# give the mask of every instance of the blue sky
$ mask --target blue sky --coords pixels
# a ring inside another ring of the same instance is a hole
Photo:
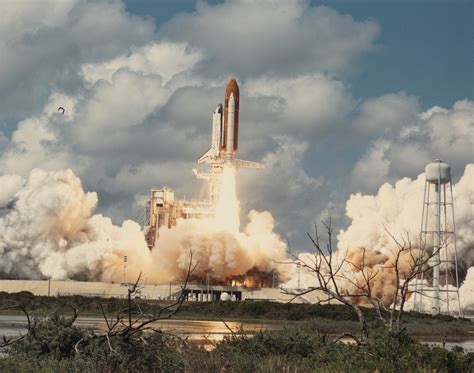
[[[222,98],[227,78],[235,75],[241,87],[240,158],[266,163],[265,171],[240,171],[238,183],[243,215],[251,209],[270,211],[275,219],[278,233],[295,240],[295,247],[305,246],[305,233],[316,222],[331,216],[340,229],[350,224],[345,202],[358,193],[375,196],[382,185],[406,178],[416,178],[430,160],[441,157],[451,164],[456,182],[473,159],[473,4],[466,1],[329,1],[325,2],[240,0],[199,2],[170,0],[92,2],[84,0],[57,1],[47,0],[35,2],[0,2],[0,48],[0,174],[16,174],[25,179],[33,168],[52,170],[70,168],[81,178],[85,189],[99,192],[99,210],[117,222],[140,215],[150,186],[170,186],[180,195],[198,196],[203,190],[191,173],[197,157],[209,148],[212,111]],[[65,117],[56,115],[58,105],[66,108]]]
[[[474,74],[472,67],[474,57],[472,24],[474,20],[472,2],[464,1],[449,1],[379,2],[372,1],[368,3],[360,2],[336,2],[333,6],[341,11],[351,14],[357,19],[374,18],[380,22],[382,29],[380,40],[381,51],[366,59],[362,74],[355,79],[352,89],[361,96],[372,96],[379,95],[388,90],[397,91],[403,90],[420,97],[421,104],[425,108],[433,105],[450,106],[460,97],[473,98]]]
[[[455,0],[375,1],[352,0],[340,1],[318,1],[310,0],[311,5],[325,5],[352,16],[359,21],[374,19],[381,24],[381,34],[378,40],[379,50],[363,60],[359,72],[350,78],[353,92],[357,97],[377,96],[388,92],[405,91],[419,97],[421,105],[425,109],[433,105],[450,106],[461,97],[472,98],[474,94],[474,71],[472,67],[474,62],[474,33],[473,29],[474,11],[472,2]],[[131,13],[152,17],[158,26],[167,21],[179,12],[192,12],[195,8],[195,0],[162,0],[155,2],[147,0],[126,0],[126,6]],[[210,4],[219,4],[223,1],[209,1]]]

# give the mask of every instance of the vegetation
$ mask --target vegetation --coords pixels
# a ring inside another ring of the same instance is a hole
[[[328,371],[393,372],[407,371],[416,372],[436,371],[441,372],[472,372],[474,368],[474,354],[455,349],[450,351],[417,343],[403,331],[396,333],[372,333],[364,347],[334,341],[324,333],[309,333],[299,330],[289,329],[273,332],[261,332],[251,337],[243,335],[234,335],[215,345],[210,352],[177,337],[161,332],[140,332],[125,338],[117,333],[108,340],[89,330],[78,329],[68,319],[54,314],[36,323],[34,333],[28,333],[24,339],[7,347],[5,356],[0,359],[0,372],[100,371],[105,372],[130,371],[201,372],[267,372],[271,371],[300,372]]]
[[[353,309],[343,305],[284,304],[267,302],[237,302],[183,303],[183,296],[175,304],[133,299],[133,292],[140,286],[138,281],[130,287],[127,299],[94,299],[77,296],[52,298],[35,296],[26,292],[14,294],[0,293],[0,307],[4,312],[21,311],[26,315],[28,332],[19,339],[11,340],[4,338],[0,366],[2,372],[100,371],[105,372],[139,371],[182,372],[260,372],[279,371],[290,372],[339,371],[384,372],[407,371],[474,372],[474,355],[457,348],[451,351],[437,347],[429,347],[413,340],[404,329],[395,332],[388,330],[379,317],[379,310],[360,308],[371,334],[362,344],[349,344],[342,337],[355,333],[359,326],[358,316]],[[261,332],[251,336],[233,333],[221,343],[212,343],[210,350],[182,338],[153,328],[154,321],[173,316],[179,309],[180,317],[229,318],[272,320],[286,320],[282,330]],[[405,325],[424,325],[425,329],[451,330],[458,336],[472,329],[472,322],[444,316],[433,316],[408,312],[404,317]],[[106,330],[101,332],[78,328],[74,323],[78,316],[78,309],[102,315],[107,325]]]
[[[380,252],[363,248],[359,248],[354,252],[350,250],[336,250],[333,246],[333,230],[330,218],[327,224],[323,222],[327,236],[327,242],[322,242],[316,225],[314,235],[307,233],[313,247],[313,252],[309,255],[299,256],[288,251],[293,261],[288,262],[314,275],[316,280],[314,285],[308,288],[302,289],[284,290],[289,294],[296,296],[302,296],[316,291],[323,295],[322,299],[318,297],[320,304],[328,304],[336,302],[352,310],[357,316],[359,327],[359,337],[354,333],[345,333],[358,344],[366,344],[369,336],[369,328],[366,316],[362,306],[370,307],[386,330],[391,333],[397,333],[404,329],[405,308],[411,295],[418,293],[410,284],[431,269],[430,260],[436,254],[432,251],[428,252],[424,244],[419,247],[413,247],[408,233],[399,240],[386,229],[386,233],[391,237],[394,247],[383,255],[384,260],[380,261]]]
[[[282,303],[263,301],[244,301],[242,302],[184,302],[174,318],[206,320],[234,320],[250,322],[276,322],[280,325],[307,330],[318,330],[333,335],[349,332],[356,333],[359,327],[357,316],[351,309],[343,305],[329,304],[304,304]],[[9,294],[4,292],[0,292],[0,310],[13,304],[24,304],[33,315],[48,315],[53,308],[58,314],[67,315],[71,313],[71,305],[80,310],[82,315],[97,316],[102,317],[101,306],[107,314],[116,314],[123,303],[123,299],[105,298],[92,298],[80,296],[45,297],[36,297],[27,292]],[[474,334],[474,324],[467,319],[462,319],[441,315],[434,316],[416,312],[405,312],[404,319],[404,327],[410,336],[434,337],[439,339],[443,337],[472,338]],[[375,310],[368,308],[362,308],[370,330],[377,330],[383,327]],[[166,307],[168,303],[146,300],[134,300],[143,309],[150,307]],[[19,313],[19,308],[9,308],[2,313]],[[134,310],[133,315],[139,314]]]

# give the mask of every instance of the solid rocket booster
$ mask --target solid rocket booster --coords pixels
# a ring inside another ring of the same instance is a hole
[[[226,163],[232,163],[238,148],[238,129],[239,107],[239,88],[235,79],[231,79],[227,85],[225,94],[224,111],[224,121],[222,137],[222,143],[221,150],[224,156]]]

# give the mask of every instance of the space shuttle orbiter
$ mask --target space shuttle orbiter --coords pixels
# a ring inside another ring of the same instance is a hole
[[[204,161],[208,160],[215,160],[219,157],[220,153],[221,143],[221,129],[222,125],[223,109],[221,104],[219,104],[213,114],[212,127],[211,148],[204,154],[198,159],[198,163],[206,162]]]

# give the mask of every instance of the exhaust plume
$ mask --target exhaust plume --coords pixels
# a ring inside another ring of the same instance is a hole
[[[193,252],[193,259],[197,264],[194,274],[201,278],[205,278],[208,272],[213,280],[224,281],[234,276],[242,275],[254,268],[264,272],[269,272],[279,266],[277,262],[286,259],[286,244],[282,242],[279,236],[273,232],[274,226],[274,220],[270,213],[264,212],[250,211],[248,224],[243,232],[239,232],[239,203],[236,195],[235,178],[235,169],[231,166],[225,166],[221,178],[215,217],[206,219],[193,219],[179,220],[176,226],[169,229],[165,227],[160,229],[160,239],[153,250],[152,255],[157,266],[155,281],[176,281],[188,267],[190,250]]]

